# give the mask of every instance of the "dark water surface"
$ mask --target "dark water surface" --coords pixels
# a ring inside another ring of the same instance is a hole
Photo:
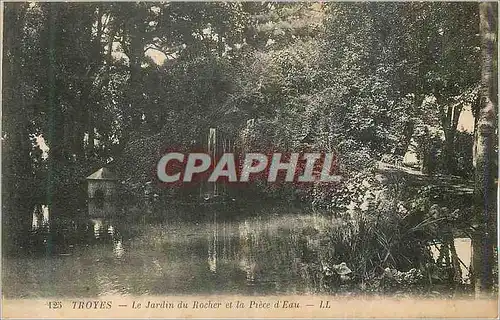
[[[62,297],[93,297],[103,295],[144,295],[207,294],[305,294],[318,292],[321,288],[318,278],[309,268],[318,240],[314,236],[327,222],[328,218],[284,209],[277,209],[271,212],[257,212],[245,217],[224,213],[208,208],[198,208],[184,215],[179,209],[159,210],[150,209],[139,209],[133,214],[124,209],[109,216],[106,212],[99,217],[99,211],[67,219],[57,224],[47,224],[48,211],[39,210],[38,215],[34,215],[33,231],[29,248],[25,248],[17,254],[3,257],[3,292],[6,297],[29,298],[57,296]]]

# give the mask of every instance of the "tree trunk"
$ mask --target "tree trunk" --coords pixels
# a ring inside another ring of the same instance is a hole
[[[50,148],[48,162],[48,175],[46,193],[46,203],[52,205],[57,189],[58,178],[56,173],[58,164],[62,161],[61,131],[62,124],[60,115],[61,111],[58,99],[57,80],[56,73],[57,71],[56,42],[58,30],[57,21],[57,12],[60,6],[55,3],[47,3],[47,15],[46,19],[48,48],[47,63],[48,67],[47,74],[47,93],[48,115],[48,130],[47,141]]]
[[[479,4],[481,46],[482,55],[481,62],[481,101],[476,121],[475,166],[475,188],[474,192],[475,210],[474,222],[475,230],[472,241],[473,251],[473,275],[476,297],[480,297],[489,293],[491,289],[493,280],[492,271],[494,261],[493,252],[496,236],[496,190],[495,186],[496,170],[494,161],[495,157],[496,135],[496,115],[497,101],[496,97],[497,79],[494,60],[496,56],[496,3],[490,2],[484,2]]]
[[[450,128],[445,128],[445,133],[444,150],[443,166],[447,173],[450,174],[455,174],[455,166],[454,149],[454,144],[456,129]]]
[[[93,84],[96,74],[103,63],[103,52],[102,43],[103,27],[102,23],[103,13],[102,5],[91,6],[92,15],[96,15],[97,30],[95,38],[92,41],[91,53],[92,63],[89,70],[87,79],[84,83],[84,89],[82,93],[82,107],[86,110],[88,139],[86,152],[87,156],[87,165],[92,166],[96,160],[95,143],[96,134],[95,133],[96,124],[99,120],[94,117],[101,111],[98,105],[99,97],[95,97],[101,94],[99,88],[93,90]],[[92,28],[89,28],[90,32],[90,38],[92,38]],[[95,23],[92,19],[90,22]]]
[[[23,84],[26,79],[22,66],[26,55],[23,43],[25,18],[27,5],[20,3],[9,3],[4,6],[4,13],[5,25],[10,27],[4,29],[4,55],[3,64],[4,76],[2,80],[3,86],[3,99],[2,140],[2,179],[3,184],[2,193],[2,203],[3,221],[2,225],[4,248],[17,250],[18,246],[22,246],[31,227],[32,205],[34,201],[33,188],[32,164],[30,155],[31,147],[29,124],[28,107],[23,89]]]
[[[454,156],[455,150],[455,138],[457,130],[459,119],[463,108],[463,104],[457,104],[455,105],[449,105],[441,108],[441,123],[445,136],[444,147],[443,151],[444,155],[442,164],[445,171],[449,174],[456,174],[456,160]],[[443,105],[449,103],[444,100],[440,94],[436,94],[436,98],[438,99],[438,104]]]

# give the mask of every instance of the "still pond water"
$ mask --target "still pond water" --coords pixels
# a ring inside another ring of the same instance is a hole
[[[272,210],[263,215],[256,211],[243,217],[226,213],[222,214],[216,210],[199,208],[185,215],[162,209],[160,214],[155,214],[155,209],[149,209],[138,214],[129,214],[126,208],[112,214],[94,212],[82,214],[78,217],[72,216],[57,225],[47,223],[49,216],[47,208],[40,207],[34,216],[31,248],[28,252],[3,258],[3,291],[5,296],[14,298],[61,297],[94,297],[104,295],[139,295],[212,294],[218,293],[254,295],[263,294],[305,294],[318,292],[321,288],[318,278],[308,267],[311,255],[315,254],[309,245],[311,241],[318,241],[308,236],[327,224],[329,218],[297,212],[293,208]]]

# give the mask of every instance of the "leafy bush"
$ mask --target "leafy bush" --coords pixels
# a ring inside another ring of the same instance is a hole
[[[384,178],[372,170],[366,170],[354,175],[339,187],[336,193],[330,195],[328,205],[324,207],[334,211],[331,222],[324,230],[326,236],[318,250],[323,252],[315,269],[324,273],[324,277],[331,279],[328,271],[335,265],[343,263],[352,271],[347,282],[353,284],[359,284],[364,290],[387,290],[399,286],[419,286],[429,281],[433,283],[460,283],[459,264],[453,244],[453,230],[452,226],[463,220],[464,212],[443,207],[436,203],[435,190],[427,186],[421,187],[411,187],[404,181],[389,184],[385,184]],[[442,254],[449,258],[437,263],[433,258],[429,244],[436,241],[443,244]],[[337,287],[342,281],[333,281],[330,286]],[[327,199],[324,191],[322,199]]]

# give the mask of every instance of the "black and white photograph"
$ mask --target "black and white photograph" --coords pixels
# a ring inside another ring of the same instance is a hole
[[[263,309],[329,317],[328,309],[335,301],[381,298],[484,302],[487,307],[467,308],[468,317],[497,316],[498,280],[497,192],[498,188],[498,2],[350,2],[320,1],[298,2],[15,2],[2,2],[1,213],[2,303],[36,300],[49,312],[70,311],[83,318],[88,309],[132,313],[137,309],[168,313],[180,307],[195,313],[189,317],[205,317],[213,312],[231,309],[236,318]],[[12,307],[5,318],[38,317],[26,308]],[[420,308],[414,315],[439,317],[444,310]],[[174,300],[178,296],[194,298],[188,301]]]

